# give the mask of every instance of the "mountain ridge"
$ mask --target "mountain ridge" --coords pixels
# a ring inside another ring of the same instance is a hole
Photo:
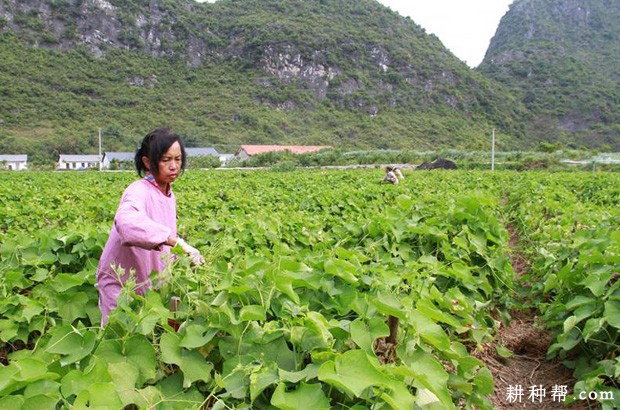
[[[523,102],[532,116],[527,129],[528,134],[543,129],[550,141],[579,141],[590,146],[609,146],[620,149],[620,81],[620,3],[607,0],[559,0],[552,2],[537,0],[516,0],[502,19],[482,62],[476,71],[509,87],[514,95]]]

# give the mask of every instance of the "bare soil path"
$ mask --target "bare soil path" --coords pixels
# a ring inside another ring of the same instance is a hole
[[[575,382],[570,370],[557,361],[546,361],[546,354],[552,339],[551,334],[540,326],[535,311],[524,310],[512,312],[512,319],[507,326],[501,326],[494,342],[483,347],[482,351],[476,352],[475,355],[482,360],[493,374],[496,393],[489,398],[496,409],[568,409],[575,410],[599,408],[598,404],[579,401],[569,404],[563,402],[561,390],[565,387],[568,393],[572,393]],[[530,268],[529,263],[520,250],[520,240],[517,230],[512,226],[507,227],[510,234],[511,264],[518,277],[522,277]],[[501,346],[514,353],[509,357],[503,357],[497,353],[496,346]]]

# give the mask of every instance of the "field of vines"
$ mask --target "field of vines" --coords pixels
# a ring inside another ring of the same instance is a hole
[[[491,409],[494,375],[473,352],[493,344],[498,327],[509,322],[514,311],[533,311],[554,337],[547,358],[562,361],[576,377],[570,392],[610,391],[615,399],[592,404],[612,409],[620,406],[620,173],[579,173],[444,171],[409,172],[399,185],[380,185],[381,169],[357,170],[233,171],[188,171],[173,185],[177,198],[179,235],[202,251],[208,263],[194,268],[183,255],[165,272],[153,277],[155,288],[142,297],[133,293],[131,281],[126,285],[106,327],[101,329],[94,272],[109,232],[122,191],[137,175],[125,172],[4,172],[0,193],[0,409],[373,409]],[[511,263],[508,226],[520,235],[520,251],[528,260],[529,271],[517,274]],[[494,345],[500,355],[509,355],[501,345]],[[173,297],[180,301],[176,310],[170,308]]]

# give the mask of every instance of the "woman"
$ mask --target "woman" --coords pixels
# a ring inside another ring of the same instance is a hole
[[[99,304],[102,314],[102,326],[106,324],[109,312],[117,306],[117,300],[123,285],[133,271],[136,282],[135,292],[143,296],[151,286],[150,276],[153,271],[162,272],[170,258],[170,248],[179,244],[194,264],[204,263],[201,253],[177,236],[176,223],[176,200],[170,186],[184,170],[186,162],[185,149],[179,136],[168,128],[162,128],[153,131],[145,136],[135,156],[135,164],[138,175],[145,178],[135,181],[126,188],[122,196],[109,237],[100,259],[97,271],[97,284],[99,291]]]

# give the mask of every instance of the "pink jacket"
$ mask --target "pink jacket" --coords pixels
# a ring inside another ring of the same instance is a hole
[[[134,271],[137,285],[136,292],[143,295],[151,285],[150,276],[153,271],[161,272],[165,267],[170,255],[170,247],[164,246],[159,249],[159,245],[165,242],[169,236],[176,236],[176,199],[171,190],[168,197],[154,184],[143,178],[130,184],[123,193],[108,240],[101,256],[97,271],[97,284],[100,296],[99,304],[102,312],[102,324],[106,324],[108,312],[114,308],[122,285],[128,278],[130,271]],[[119,277],[116,272],[119,266],[124,270],[123,276]]]

